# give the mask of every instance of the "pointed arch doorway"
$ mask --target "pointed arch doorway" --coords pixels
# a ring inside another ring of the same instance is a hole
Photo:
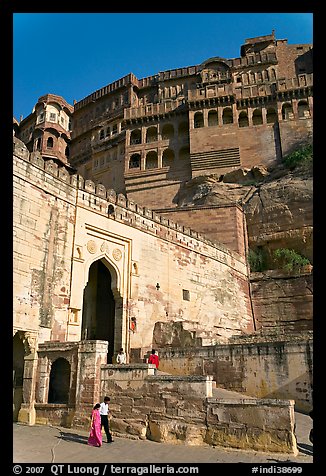
[[[88,276],[88,281],[84,289],[83,300],[82,323],[82,339],[87,340],[101,340],[108,341],[108,348],[107,363],[112,363],[116,345],[115,341],[116,327],[116,310],[117,300],[114,295],[113,289],[115,288],[114,283],[115,279],[114,271],[103,258],[91,263]]]

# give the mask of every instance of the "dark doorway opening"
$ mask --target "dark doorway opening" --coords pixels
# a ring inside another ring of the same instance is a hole
[[[65,358],[59,358],[53,362],[50,374],[49,390],[48,397],[48,403],[56,403],[67,404],[69,401],[70,377],[70,364]]]
[[[115,310],[115,302],[112,290],[112,280],[111,273],[101,260],[93,262],[89,270],[89,279],[84,291],[82,321],[82,338],[88,340],[103,340],[109,342],[107,359],[107,363],[112,363],[114,351]]]
[[[18,421],[18,415],[23,399],[23,385],[24,363],[24,357],[25,355],[24,344],[17,331],[13,339],[13,421]]]

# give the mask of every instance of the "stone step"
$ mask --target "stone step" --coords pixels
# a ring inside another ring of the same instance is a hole
[[[213,385],[213,398],[224,399],[250,399],[254,399],[256,398],[239,392],[229,390],[219,387],[216,386],[216,381],[215,383],[215,388]]]

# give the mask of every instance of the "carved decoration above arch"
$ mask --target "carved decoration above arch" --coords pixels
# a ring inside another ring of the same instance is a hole
[[[232,77],[230,68],[228,64],[221,58],[215,57],[217,58],[212,58],[202,63],[201,68],[200,74],[201,78],[201,82],[204,84],[220,83],[231,82]]]

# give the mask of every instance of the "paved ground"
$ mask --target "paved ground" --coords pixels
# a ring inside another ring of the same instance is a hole
[[[311,417],[296,412],[296,435],[299,452],[297,456],[285,454],[237,450],[218,447],[202,446],[176,445],[124,438],[115,438],[114,444],[105,444],[99,448],[87,446],[87,431],[59,427],[35,425],[29,426],[16,423],[13,426],[13,463],[20,463],[153,463],[275,463],[280,462],[313,463],[313,449],[308,437],[312,424]]]

